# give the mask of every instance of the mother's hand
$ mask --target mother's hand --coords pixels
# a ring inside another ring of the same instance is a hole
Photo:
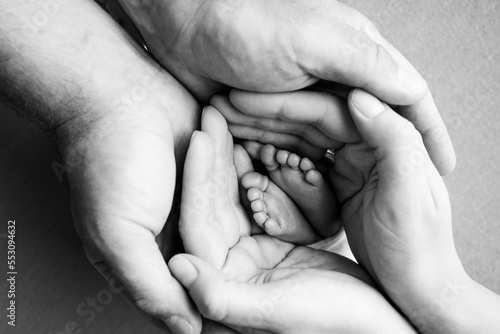
[[[293,245],[262,233],[256,225],[252,225],[239,202],[237,178],[252,170],[250,159],[241,146],[235,146],[233,166],[233,150],[232,139],[224,119],[216,109],[207,107],[202,118],[202,132],[197,132],[193,136],[186,160],[184,176],[180,227],[186,250],[193,255],[178,255],[168,263],[173,274],[188,290],[200,311],[206,317],[218,321],[244,333],[346,333],[413,333],[412,329],[375,288],[373,283],[365,271],[355,263],[339,255],[307,247]]]
[[[445,128],[425,82],[403,55],[382,37],[367,18],[355,10],[336,1],[312,0],[286,1],[246,0],[172,1],[157,0],[147,1],[119,0],[138,27],[146,41],[149,49],[160,62],[200,99],[206,101],[213,95],[230,87],[259,92],[281,92],[297,90],[311,85],[321,79],[353,87],[361,87],[391,105],[404,105],[398,111],[413,122],[423,135],[427,148],[442,174],[448,174],[455,166],[455,156]]]
[[[439,299],[451,306],[451,302],[461,294],[460,288],[470,281],[462,266],[454,246],[449,198],[444,182],[429,158],[421,137],[412,124],[371,95],[361,90],[356,90],[349,96],[349,107],[354,120],[363,138],[362,142],[346,145],[335,153],[335,163],[331,170],[330,177],[342,206],[342,218],[352,251],[360,263],[380,285],[395,303],[423,333],[431,325],[435,315],[429,307]],[[430,332],[443,332],[436,329]]]

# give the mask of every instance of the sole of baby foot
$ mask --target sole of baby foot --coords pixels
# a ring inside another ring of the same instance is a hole
[[[250,203],[253,214],[254,222],[268,234],[281,240],[299,244],[310,244],[318,240],[318,236],[290,197],[272,182],[268,177],[255,172],[251,172],[244,175],[242,179],[242,185],[247,191],[247,198]]]
[[[261,160],[268,171],[271,179],[275,184],[291,197],[300,209],[306,218],[321,237],[328,237],[336,234],[339,230],[341,225],[340,220],[340,209],[337,198],[334,193],[331,187],[320,172],[315,167],[314,163],[307,158],[302,158],[295,154],[284,150],[279,150],[271,145],[266,145],[261,148],[260,155]]]

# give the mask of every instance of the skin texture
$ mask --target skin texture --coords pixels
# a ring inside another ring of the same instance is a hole
[[[186,249],[192,255],[177,255],[168,263],[174,275],[185,287],[201,312],[206,317],[223,323],[243,333],[365,333],[369,330],[373,333],[414,333],[410,327],[377,290],[368,275],[359,265],[339,255],[282,241],[255,229],[238,200],[237,177],[250,168],[250,159],[241,146],[233,146],[225,121],[215,108],[207,107],[202,118],[202,132],[196,132],[192,138],[184,170],[183,195],[181,214],[181,230]]]
[[[192,83],[203,78],[239,88],[261,91],[287,91],[305,87],[321,78],[358,86],[367,84],[380,92],[385,90],[389,99],[393,98],[395,103],[414,102],[425,95],[426,85],[416,73],[414,91],[391,86],[393,91],[389,93],[388,84],[379,79],[376,85],[359,70],[354,69],[354,64],[375,72],[385,71],[386,79],[398,81],[398,65],[388,51],[376,45],[382,39],[373,25],[364,17],[352,9],[335,1],[279,1],[270,3],[265,1],[233,1],[221,0],[199,1],[149,1],[121,0],[120,2],[135,22],[155,56],[170,69],[173,64],[181,66],[175,73],[184,82]],[[328,63],[327,54],[336,61]],[[361,60],[374,60],[371,64]]]
[[[425,82],[403,55],[382,37],[371,22],[357,11],[337,1],[313,0],[280,1],[206,0],[154,0],[150,1],[128,0],[118,0],[135,23],[155,58],[178,79],[200,100],[206,103],[214,93],[227,92],[230,87],[259,92],[283,92],[301,89],[322,80],[327,80],[327,90],[343,94],[351,87],[363,88],[389,104],[398,106],[398,112],[411,121],[423,135],[425,144],[434,162],[442,174],[450,173],[455,167],[455,157],[452,145],[444,125]]]
[[[169,258],[181,246],[175,222],[166,224],[174,198],[177,170],[181,171],[190,135],[199,123],[199,105],[177,81],[158,65],[114,23],[110,17],[91,1],[58,2],[56,7],[51,7],[50,24],[42,26],[28,26],[29,21],[44,10],[45,1],[32,0],[22,3],[4,0],[0,2],[0,84],[1,99],[14,107],[24,116],[38,122],[55,140],[63,163],[54,162],[56,176],[67,179],[71,193],[74,220],[89,259],[104,276],[116,285],[122,285],[126,296],[146,317],[166,329],[165,320],[174,315],[188,319],[196,329],[201,328],[201,317],[180,284],[171,276],[164,257]]]
[[[399,306],[404,308],[409,303],[417,303],[417,296],[426,299],[425,292],[436,289],[447,280],[463,280],[464,272],[455,250],[451,226],[451,212],[447,190],[442,179],[427,154],[420,135],[410,123],[366,92],[358,90],[350,94],[349,105],[354,120],[364,140],[358,143],[348,144],[336,152],[336,161],[330,172],[330,177],[342,205],[342,218],[354,255]],[[361,111],[374,113],[372,118],[366,117]]]
[[[361,90],[357,90],[349,95],[349,107],[354,120],[363,138],[363,142],[346,145],[336,153],[336,162],[330,172],[331,181],[343,206],[342,218],[352,251],[359,262],[379,284],[393,301],[422,333],[492,333],[499,324],[494,315],[499,309],[500,298],[479,288],[465,272],[456,251],[453,239],[450,203],[446,187],[436,168],[432,163],[423,144],[421,136],[411,124],[373,96]],[[434,308],[439,307],[439,311],[430,311]],[[491,305],[490,310],[483,305]],[[477,313],[476,308],[484,310]]]
[[[241,179],[241,185],[247,190],[246,197],[252,211],[253,219],[257,225],[263,229],[266,233],[282,240],[298,244],[308,245],[320,239],[316,233],[294,202],[285,192],[266,176],[253,172],[247,172]]]
[[[42,7],[44,1],[32,0],[21,3],[5,0],[0,3],[2,16],[0,20],[2,98],[15,105],[24,115],[39,122],[54,135],[63,159],[72,194],[75,221],[90,259],[105,277],[118,279],[124,286],[132,302],[149,317],[165,321],[175,315],[186,320],[197,331],[201,326],[199,314],[190,303],[184,290],[171,276],[164,260],[175,246],[175,225],[165,225],[173,200],[176,171],[182,163],[187,139],[197,124],[197,103],[164,70],[160,69],[117,27],[92,2],[76,0],[60,6],[48,25],[36,28],[25,26]],[[343,62],[323,67],[321,58],[310,58],[310,44],[299,48],[300,66],[275,67],[277,60],[290,59],[290,44],[270,43],[264,50],[280,50],[281,58],[266,55],[263,59],[275,59],[266,66],[249,58],[248,66],[240,67],[240,61],[256,54],[246,50],[220,65],[206,66],[201,55],[217,55],[230,54],[224,45],[203,36],[199,32],[241,31],[224,28],[212,13],[221,14],[219,2],[208,2],[195,13],[189,13],[183,3],[192,6],[194,2],[176,2],[175,20],[171,20],[174,34],[182,27],[194,33],[178,34],[179,49],[186,52],[161,62],[179,71],[176,75],[201,99],[226,87],[216,83],[234,78],[245,84],[227,83],[236,87],[249,89],[259,86],[272,90],[292,89],[288,83],[302,87],[320,79],[343,78],[337,73]],[[390,58],[375,45],[363,42],[361,48],[349,49],[349,60],[364,55],[382,55],[381,62],[358,62],[375,65],[346,76],[377,91],[388,102],[402,104],[417,103],[399,111],[413,121],[427,138],[434,139],[433,131],[442,129],[432,99],[426,98],[425,113],[420,113],[423,102],[416,103],[427,91],[410,94],[405,90],[393,90],[376,82],[367,83],[358,78],[383,78],[382,82],[397,83],[392,88],[400,86],[399,73]],[[297,13],[313,13],[305,23],[317,18],[318,10],[305,11],[292,9],[283,13],[295,22]],[[196,69],[213,68],[222,75],[213,80],[202,79],[209,74]],[[262,1],[244,12],[262,14],[268,10]],[[434,148],[424,139],[434,158],[448,144],[437,142]],[[350,22],[359,28],[366,22],[358,15]],[[146,98],[129,98],[143,88],[147,90]],[[390,80],[376,71],[380,68],[389,69]],[[176,318],[168,323],[178,330],[182,323]],[[188,67],[180,66],[182,59],[195,59]],[[292,70],[269,76],[269,69]],[[444,166],[450,167],[449,155],[443,155]],[[232,25],[246,20],[224,20]],[[256,73],[256,79],[249,79],[247,71]],[[337,22],[328,17],[320,16],[324,22]],[[394,58],[395,53],[386,44],[385,49]],[[162,13],[161,7],[153,8],[152,13]],[[291,22],[282,20],[281,30]],[[331,28],[320,31],[329,36]],[[323,45],[321,38],[312,46]],[[254,40],[258,42],[262,36],[258,34]],[[243,37],[250,29],[243,29]],[[189,51],[188,45],[197,46]],[[268,25],[273,19],[262,22]],[[195,27],[195,22],[205,22]],[[360,41],[357,36],[350,41]],[[246,71],[236,72],[241,67]]]

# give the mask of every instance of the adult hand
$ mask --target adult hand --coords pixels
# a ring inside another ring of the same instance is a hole
[[[427,155],[421,136],[412,124],[364,91],[356,90],[349,98],[350,111],[340,99],[333,96],[312,92],[298,92],[282,94],[262,94],[243,92],[233,92],[230,99],[219,97],[213,100],[230,122],[230,130],[244,138],[260,140],[313,155],[320,154],[327,143],[336,149],[334,166],[330,172],[330,178],[343,205],[342,216],[350,245],[358,260],[418,329],[422,333],[494,333],[499,326],[497,314],[500,309],[500,298],[467,276],[457,256],[453,242],[449,199],[442,179]],[[252,127],[262,127],[257,138],[251,137]],[[319,133],[325,134],[335,141],[328,143]],[[246,145],[257,150],[260,145]],[[357,127],[359,132],[353,132],[351,127]],[[357,133],[358,138],[348,136]]]
[[[65,165],[55,164],[58,177],[67,176],[71,192],[74,219],[90,260],[105,277],[117,288],[121,285],[132,302],[150,318],[155,318],[164,328],[168,325],[175,334],[181,332],[186,320],[195,331],[201,328],[201,317],[181,285],[171,276],[164,258],[171,254],[178,235],[175,231],[175,224],[165,224],[172,206],[176,179],[176,169],[181,166],[191,132],[198,126],[199,108],[193,97],[174,79],[132,43],[125,33],[95,3],[84,0],[74,0],[70,2],[52,2],[48,8],[44,0],[32,0],[29,4],[2,0],[0,17],[0,98],[5,98],[24,115],[41,123],[54,134]],[[49,24],[32,26],[26,25],[46,8],[54,11]]]
[[[243,333],[333,333],[413,333],[412,329],[375,288],[365,271],[355,263],[336,254],[284,242],[261,232],[252,224],[239,203],[237,179],[252,170],[251,160],[241,146],[234,146],[234,163],[232,139],[224,119],[215,108],[207,107],[202,117],[202,132],[196,132],[193,136],[185,163],[180,226],[185,248],[193,255],[179,255],[171,259],[169,266],[177,279],[186,287],[201,313],[207,317],[232,327]]]
[[[335,152],[335,164],[331,169],[330,178],[342,206],[341,215],[351,248],[356,258],[416,326],[423,332],[449,332],[439,330],[438,323],[428,306],[441,299],[444,307],[451,308],[454,300],[463,293],[460,289],[470,281],[463,268],[456,252],[453,239],[449,198],[444,182],[427,154],[420,135],[413,125],[367,92],[356,90],[349,95],[349,107],[354,121],[364,141],[346,145]]]
[[[389,104],[403,106],[397,110],[412,122],[423,135],[426,146],[442,175],[451,172],[455,165],[455,156],[445,128],[425,82],[408,61],[389,43],[378,32],[372,23],[364,16],[355,10],[337,1],[311,0],[289,1],[202,0],[180,1],[155,0],[151,1],[119,0],[138,27],[155,58],[173,74],[200,99],[206,102],[215,93],[220,93],[228,86],[245,90],[263,92],[281,92],[297,90],[309,86],[321,79],[353,87],[363,88]]]
[[[320,159],[328,148],[340,148],[345,142],[357,142],[361,138],[351,118],[346,102],[343,98],[324,92],[303,91],[295,92],[267,94],[234,90],[229,94],[229,99],[225,97],[214,97],[211,102],[219,108],[228,121],[231,132],[235,137],[251,140],[256,140],[266,144],[270,144],[288,149],[315,160]],[[432,100],[425,100],[421,102],[428,104],[427,112],[420,114],[414,107],[398,108],[398,112],[414,124],[417,129],[422,135],[424,143],[434,164],[439,167],[440,172],[445,174],[452,170],[447,168],[454,166],[455,158],[453,147],[445,126],[437,111],[433,106]]]
[[[196,329],[201,327],[200,316],[179,284],[170,274],[166,262],[179,248],[175,220],[166,224],[172,205],[176,183],[176,169],[181,166],[189,134],[197,123],[196,116],[198,107],[191,101],[180,102],[185,96],[174,96],[183,91],[160,72],[157,78],[163,98],[159,99],[156,91],[150,93],[149,100],[136,105],[128,112],[108,110],[105,116],[90,120],[75,119],[63,125],[59,130],[68,133],[62,139],[60,146],[64,160],[65,170],[71,191],[72,209],[77,229],[83,240],[88,258],[105,278],[114,284],[121,283],[130,301],[152,321],[163,328],[167,324],[174,333],[183,333],[182,328],[188,324]],[[184,126],[173,120],[172,113],[185,114],[178,119]],[[167,99],[168,103],[163,99],[169,90],[172,94]]]
[[[233,87],[256,91],[291,91],[308,86],[320,79],[324,79],[358,87],[364,87],[391,103],[398,104],[408,104],[416,102],[426,95],[427,88],[425,81],[411,67],[395,58],[402,56],[392,49],[386,49],[388,43],[384,41],[371,22],[358,12],[336,1],[304,0],[291,2],[282,0],[271,2],[263,0],[255,1],[214,0],[206,1],[164,1],[160,0],[144,2],[125,0],[119,0],[138,27],[156,58],[190,87],[201,81],[219,82]]]

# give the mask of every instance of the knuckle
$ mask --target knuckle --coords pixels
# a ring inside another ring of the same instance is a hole
[[[389,53],[381,44],[371,43],[370,47],[371,61],[368,62],[370,71],[375,71],[379,72],[382,76],[386,76],[389,80],[392,77],[397,75],[398,71],[398,67],[394,59]]]
[[[163,311],[165,311],[158,307],[158,305],[162,305],[159,303],[154,301],[149,298],[141,298],[133,300],[133,305],[140,311],[150,316],[156,317],[160,317],[165,315],[167,313]]]
[[[404,138],[406,138],[407,141],[411,142],[415,142],[420,144],[424,142],[423,141],[421,133],[418,131],[413,123],[405,119],[403,119],[403,123],[401,127],[398,131],[400,136]]]
[[[227,308],[223,305],[225,305],[224,301],[221,296],[214,291],[209,291],[206,295],[202,302],[199,306],[200,313],[205,317],[216,321],[220,321],[224,320],[227,314]]]

